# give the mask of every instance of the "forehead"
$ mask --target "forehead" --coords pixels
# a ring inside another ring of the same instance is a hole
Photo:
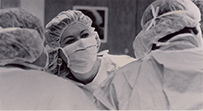
[[[79,23],[76,23],[72,24],[67,27],[66,28],[63,33],[62,36],[63,37],[69,36],[73,36],[79,34],[80,34],[80,32],[86,29],[87,29],[83,24]]]

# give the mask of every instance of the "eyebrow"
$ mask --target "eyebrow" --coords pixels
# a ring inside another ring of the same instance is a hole
[[[81,34],[84,32],[89,30],[87,29],[82,30],[80,33]]]

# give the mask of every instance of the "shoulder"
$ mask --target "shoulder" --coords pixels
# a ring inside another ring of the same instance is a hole
[[[26,88],[30,89],[31,87],[34,91],[34,89],[39,89],[43,90],[47,89],[52,90],[54,88],[56,89],[61,87],[65,87],[64,85],[67,84],[66,87],[73,85],[72,84],[71,82],[58,77],[54,75],[50,74],[46,72],[34,70],[25,70],[17,68],[0,68],[3,69],[0,73],[0,75],[3,81],[9,83],[7,84],[12,84],[17,87],[19,86],[23,86],[25,89],[26,91]],[[54,87],[57,86],[59,87]]]
[[[0,77],[1,79],[0,84],[1,84],[0,88],[1,88],[0,92],[3,96],[0,95],[1,100],[6,104],[9,103],[9,108],[6,107],[8,106],[4,106],[4,108],[11,109],[15,109],[17,104],[19,109],[26,109],[24,108],[31,109],[67,109],[94,109],[95,107],[88,99],[84,92],[78,87],[70,81],[64,79],[47,73],[45,72],[33,70],[23,70],[15,68],[15,69],[11,68],[9,69],[4,69],[4,72],[0,72]],[[90,106],[87,105],[89,104]]]
[[[127,55],[109,55],[109,58],[119,67],[121,67],[128,64],[129,63],[135,61],[136,59],[131,57]]]
[[[107,60],[105,61],[110,61],[113,65],[114,63],[116,67],[118,70],[118,68],[128,64],[129,63],[135,61],[136,59],[127,55],[117,55],[109,54],[107,50],[101,52],[98,54],[102,55],[102,59]]]

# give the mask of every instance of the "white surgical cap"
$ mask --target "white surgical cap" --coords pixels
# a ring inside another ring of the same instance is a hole
[[[190,0],[157,0],[151,4],[145,11],[142,17],[141,23],[142,29],[142,30],[136,37],[133,44],[134,52],[136,57],[139,58],[150,52],[153,44],[156,44],[159,39],[169,34],[179,31],[184,28],[187,27],[196,27],[201,19],[201,15],[199,10],[197,6]]]
[[[44,28],[42,24],[41,23],[40,19],[39,19],[35,16],[28,12],[22,9],[18,8],[10,8],[6,9],[0,9],[0,27],[4,28],[13,27],[25,28],[34,29],[38,31],[40,35],[41,38],[44,39],[45,39],[44,34]]]
[[[66,10],[68,11],[63,11],[61,12],[49,22],[46,26],[46,36],[47,44],[51,47],[60,47],[60,42],[61,36],[63,32],[66,28],[67,27],[71,24],[75,23],[79,23],[83,24],[86,28],[91,30],[92,21],[88,16],[84,15],[81,11],[71,10]]]
[[[0,30],[0,65],[5,65],[11,63],[21,63],[23,62],[32,63],[41,55],[44,50],[44,42],[37,31],[32,29],[20,28],[5,28]]]

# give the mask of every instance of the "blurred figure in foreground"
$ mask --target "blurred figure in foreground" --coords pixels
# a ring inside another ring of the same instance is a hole
[[[141,22],[142,30],[136,37],[133,44],[135,56],[139,59],[131,63],[116,71],[115,76],[106,81],[108,81],[105,88],[99,92],[100,96],[96,96],[98,101],[109,109],[117,109],[121,110],[125,109],[142,110],[194,110],[203,109],[203,53],[202,34],[199,23],[201,14],[198,8],[189,0],[156,0],[144,12]]]
[[[3,110],[80,110],[85,109],[87,110],[96,108],[89,100],[83,91],[69,81],[61,79],[42,71],[48,64],[48,55],[44,47],[45,38],[43,34],[43,29],[39,19],[27,12],[20,9],[2,9],[0,12],[0,26],[5,27],[0,29],[0,92],[0,109]],[[13,27],[11,28],[5,28],[7,27]]]

